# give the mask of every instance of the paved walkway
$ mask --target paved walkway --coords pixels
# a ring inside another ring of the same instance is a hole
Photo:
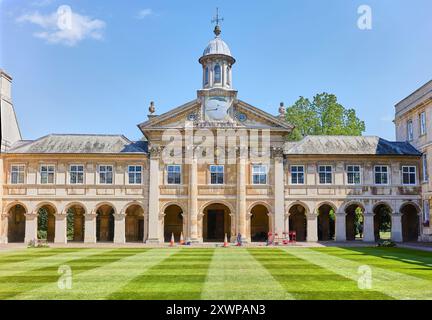
[[[101,242],[93,244],[78,242],[72,242],[67,244],[58,244],[50,243],[48,244],[50,248],[167,248],[171,246],[167,243],[161,244],[130,243],[118,244],[110,242]],[[308,248],[321,247],[366,247],[375,246],[375,243],[371,243],[359,241],[345,242],[325,241],[327,242],[319,242],[315,243],[309,242],[298,242],[294,244],[274,246],[269,246],[273,248],[297,247],[299,248],[304,247]],[[432,243],[405,243],[396,245],[399,247],[432,252]],[[223,242],[206,242],[208,243],[195,244],[188,246],[187,245],[181,246],[177,244],[173,247],[190,248],[214,248],[223,246]],[[24,243],[11,243],[9,244],[0,244],[0,252],[28,248]],[[243,247],[267,247],[265,243],[252,242],[244,245]],[[230,244],[230,247],[235,247],[235,244]]]

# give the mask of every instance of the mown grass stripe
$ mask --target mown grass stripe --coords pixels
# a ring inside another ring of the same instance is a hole
[[[168,258],[141,273],[140,275],[132,279],[124,286],[119,290],[110,295],[108,299],[143,299],[148,300],[157,299],[161,300],[172,299],[174,300],[179,299],[200,299],[209,266],[211,262],[214,249],[182,249]]]
[[[326,300],[357,299],[390,299],[390,297],[379,292],[371,291],[363,291],[359,289],[356,282],[334,272],[328,268],[319,266],[311,262],[291,254],[288,250],[278,249],[277,248],[271,249],[269,248],[265,250],[259,249],[249,249],[249,251],[270,273],[280,284],[289,293],[296,299],[322,299]],[[304,248],[298,249],[303,250]]]
[[[82,270],[82,263],[89,263],[85,260],[75,265],[71,265],[72,271],[72,289],[58,289],[57,280],[37,289],[23,293],[15,298],[20,299],[72,299],[76,300],[83,299],[105,299],[110,295],[143,271],[159,263],[174,253],[176,249],[172,250],[156,249],[118,249],[119,252],[113,252],[101,254],[101,261],[105,260],[106,263],[95,264],[93,268],[86,270]],[[120,251],[123,255],[119,255]]]
[[[313,249],[314,250],[364,264],[370,265],[375,267],[387,269],[426,280],[432,281],[432,254],[428,252],[402,248],[369,247],[357,248],[350,248],[328,248],[324,251],[320,248]]]
[[[91,270],[122,259],[128,256],[135,254],[135,252],[131,252],[120,249],[109,250],[105,249],[87,249],[72,256],[67,258],[53,260],[53,262],[40,268],[10,276],[0,278],[0,299],[28,299],[32,298],[39,299],[48,299],[47,295],[42,293],[42,287],[53,286],[57,287],[57,282],[61,275],[58,273],[59,267],[65,265],[70,267],[74,275]]]
[[[207,300],[219,300],[221,299],[230,300],[278,299],[283,300],[293,299],[293,296],[288,293],[272,276],[246,249],[240,248],[221,248],[215,250],[212,260],[209,267],[201,298]]]
[[[315,265],[329,270],[344,277],[352,280],[357,284],[361,275],[359,272],[359,267],[364,266],[370,267],[372,271],[372,290],[381,292],[381,293],[399,300],[414,299],[432,299],[432,282],[421,279],[398,272],[365,264],[364,261],[354,261],[307,248],[286,248],[285,251],[292,255],[309,262]],[[366,292],[370,290],[362,290]]]
[[[46,251],[39,252],[38,249],[29,249],[25,257],[16,257],[11,261],[0,266],[0,278],[6,276],[13,276],[24,272],[28,272],[32,270],[48,267],[69,260],[83,257],[94,254],[99,251],[92,249],[87,249],[83,250],[77,249],[60,250],[56,249],[49,249]]]

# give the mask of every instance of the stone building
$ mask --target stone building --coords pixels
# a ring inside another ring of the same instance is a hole
[[[423,194],[423,215],[422,219],[423,225],[423,230],[422,234],[423,240],[432,241],[432,229],[430,225],[430,209],[432,206],[432,117],[432,80],[420,88],[401,101],[395,106],[396,112],[395,120],[396,128],[396,136],[398,141],[408,141],[420,151],[423,153],[421,164],[422,168],[421,183]]]
[[[233,69],[236,61],[220,35],[220,27],[216,26],[214,39],[210,41],[199,61],[203,72],[201,89],[197,91],[197,98],[161,115],[155,115],[155,104],[151,104],[148,119],[138,125],[143,135],[142,141],[131,141],[120,135],[49,135],[32,141],[22,140],[11,100],[11,77],[1,72],[2,151],[0,159],[0,238],[2,242],[28,242],[38,236],[38,220],[45,215],[47,240],[62,243],[75,240],[91,244],[99,241],[160,243],[169,240],[173,233],[177,241],[181,234],[192,243],[223,241],[225,233],[233,241],[239,233],[246,242],[265,241],[269,232],[280,237],[294,231],[298,241],[322,241],[378,240],[384,222],[388,227],[394,241],[417,241],[423,233],[421,179],[423,175],[422,154],[408,142],[392,142],[376,137],[309,136],[298,142],[287,142],[287,136],[293,128],[286,119],[283,104],[276,117],[239,99],[233,85]]]

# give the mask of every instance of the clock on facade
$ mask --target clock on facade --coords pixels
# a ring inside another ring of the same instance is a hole
[[[206,118],[206,120],[213,121],[225,121],[230,119],[230,110],[232,102],[230,98],[222,96],[212,96],[205,99],[204,109]]]

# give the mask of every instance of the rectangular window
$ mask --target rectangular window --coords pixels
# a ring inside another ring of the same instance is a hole
[[[111,165],[99,165],[99,183],[102,184],[112,184],[113,182],[113,166]]]
[[[129,165],[128,168],[128,174],[129,184],[141,184],[142,182],[142,166],[138,165]]]
[[[11,184],[22,184],[24,183],[25,171],[25,166],[23,165],[12,165],[11,168]]]
[[[423,180],[424,182],[428,182],[429,180],[428,170],[427,159],[427,154],[423,154],[422,158],[423,170]]]
[[[168,165],[167,168],[167,184],[181,184],[181,166],[179,165]]]
[[[291,183],[294,184],[304,184],[304,166],[298,165],[294,165],[292,166],[291,167]]]
[[[55,171],[55,167],[52,165],[42,165],[40,168],[40,180],[41,184],[52,184],[54,183]]]
[[[388,176],[388,167],[386,166],[375,166],[374,170],[375,178],[375,184],[381,185],[385,185],[388,184],[389,181]]]
[[[408,141],[412,141],[413,139],[413,124],[412,120],[409,120],[407,123],[407,135]]]
[[[71,165],[70,168],[70,184],[83,184],[84,180],[84,166],[82,165]]]
[[[429,222],[430,220],[430,207],[429,202],[428,200],[424,200],[423,213],[423,222]]]
[[[424,112],[423,111],[420,115],[420,135],[425,135],[426,133],[426,113]]]
[[[252,183],[255,184],[267,184],[267,166],[263,165],[252,165]]]
[[[332,166],[326,165],[322,165],[320,166],[319,167],[319,183],[322,184],[332,184]]]
[[[402,166],[402,184],[407,185],[415,185],[416,183],[416,167],[414,166]]]
[[[356,185],[361,184],[361,179],[360,166],[358,165],[348,165],[347,168],[347,180],[348,184],[352,185]]]
[[[224,182],[224,166],[222,165],[211,165],[210,168],[210,183],[213,184],[223,184]]]

